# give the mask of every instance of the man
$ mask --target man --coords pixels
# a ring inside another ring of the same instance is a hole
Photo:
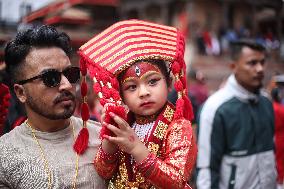
[[[227,189],[253,189],[266,188],[272,189],[276,187],[276,180],[275,159],[273,150],[274,146],[273,140],[274,126],[273,110],[271,102],[261,93],[262,81],[264,77],[265,61],[266,55],[265,48],[251,40],[241,40],[233,44],[232,49],[232,58],[233,62],[231,65],[233,73],[228,79],[224,87],[211,96],[205,103],[201,111],[199,121],[198,147],[199,151],[197,162],[197,183],[198,189],[212,188]]]
[[[7,70],[11,77],[15,93],[20,101],[25,107],[28,119],[9,133],[4,135],[0,139],[0,188],[15,188],[19,189],[36,188],[84,188],[88,189],[93,188],[105,188],[104,181],[99,177],[94,168],[93,164],[93,160],[100,142],[98,138],[98,134],[100,127],[98,123],[88,121],[87,126],[93,140],[89,140],[89,148],[80,156],[74,152],[73,147],[74,142],[82,125],[82,121],[78,118],[72,117],[75,109],[75,84],[79,81],[80,75],[80,69],[71,65],[69,57],[71,50],[69,37],[64,33],[59,32],[50,26],[42,26],[35,29],[31,29],[18,33],[14,39],[8,43],[5,49],[5,61],[7,65]]]

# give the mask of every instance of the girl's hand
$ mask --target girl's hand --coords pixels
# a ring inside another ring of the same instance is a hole
[[[108,102],[110,103],[106,103],[102,108],[101,113],[101,123],[103,123],[105,121],[107,109],[109,106],[118,106],[113,103],[114,102]],[[119,106],[122,106],[124,109],[126,115],[128,114],[129,110],[128,106],[124,104],[120,105]]]
[[[113,132],[116,136],[112,137],[113,136],[104,136],[107,140],[119,146],[120,149],[125,152],[132,155],[135,159],[137,163],[141,162],[144,158],[146,158],[149,153],[148,149],[146,147],[140,140],[133,130],[125,120],[111,112],[110,111],[110,115],[114,121],[118,124],[118,128],[113,125],[109,124],[106,125],[109,130]]]
[[[102,147],[103,151],[107,153],[108,154],[114,154],[116,151],[117,153],[118,147],[115,143],[113,143],[106,139],[103,139],[102,142]]]

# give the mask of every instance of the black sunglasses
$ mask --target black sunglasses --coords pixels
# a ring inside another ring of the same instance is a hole
[[[78,67],[69,67],[67,68],[61,72],[55,69],[50,69],[44,70],[41,74],[31,78],[17,82],[17,83],[22,85],[26,83],[30,82],[37,79],[41,79],[46,86],[49,87],[55,87],[59,85],[61,81],[61,78],[62,74],[66,77],[71,84],[77,83],[80,78],[80,68]]]

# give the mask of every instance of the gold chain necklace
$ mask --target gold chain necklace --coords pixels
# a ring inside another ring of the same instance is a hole
[[[42,147],[37,138],[35,134],[35,131],[28,122],[28,118],[25,122],[25,124],[29,127],[30,127],[33,137],[33,138],[37,144],[40,150],[41,156],[44,162],[44,167],[45,171],[48,176],[48,188],[51,189],[52,187],[52,182],[53,178],[50,170],[48,162]],[[79,156],[76,152],[76,160],[75,169],[75,173],[72,184],[72,189],[75,189],[76,187],[76,181],[78,176],[79,160]],[[75,139],[75,131],[73,123],[71,119],[70,118],[70,123],[72,126],[73,136],[74,141]]]

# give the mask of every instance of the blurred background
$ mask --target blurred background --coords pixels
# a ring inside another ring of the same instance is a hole
[[[265,86],[269,87],[272,76],[284,73],[284,9],[282,0],[142,0],[42,0],[38,1],[32,0],[0,0],[0,70],[4,67],[3,60],[3,53],[6,42],[12,38],[16,32],[36,25],[45,24],[52,25],[65,32],[71,37],[74,54],[71,61],[75,64],[79,63],[76,51],[79,47],[93,36],[112,24],[117,21],[126,19],[135,18],[151,21],[174,26],[179,28],[186,37],[186,51],[185,56],[186,62],[190,69],[196,71],[198,77],[207,85],[209,93],[213,92],[221,86],[226,77],[230,74],[228,54],[229,43],[242,37],[250,37],[254,38],[267,47],[269,54],[268,66],[265,82]]]

